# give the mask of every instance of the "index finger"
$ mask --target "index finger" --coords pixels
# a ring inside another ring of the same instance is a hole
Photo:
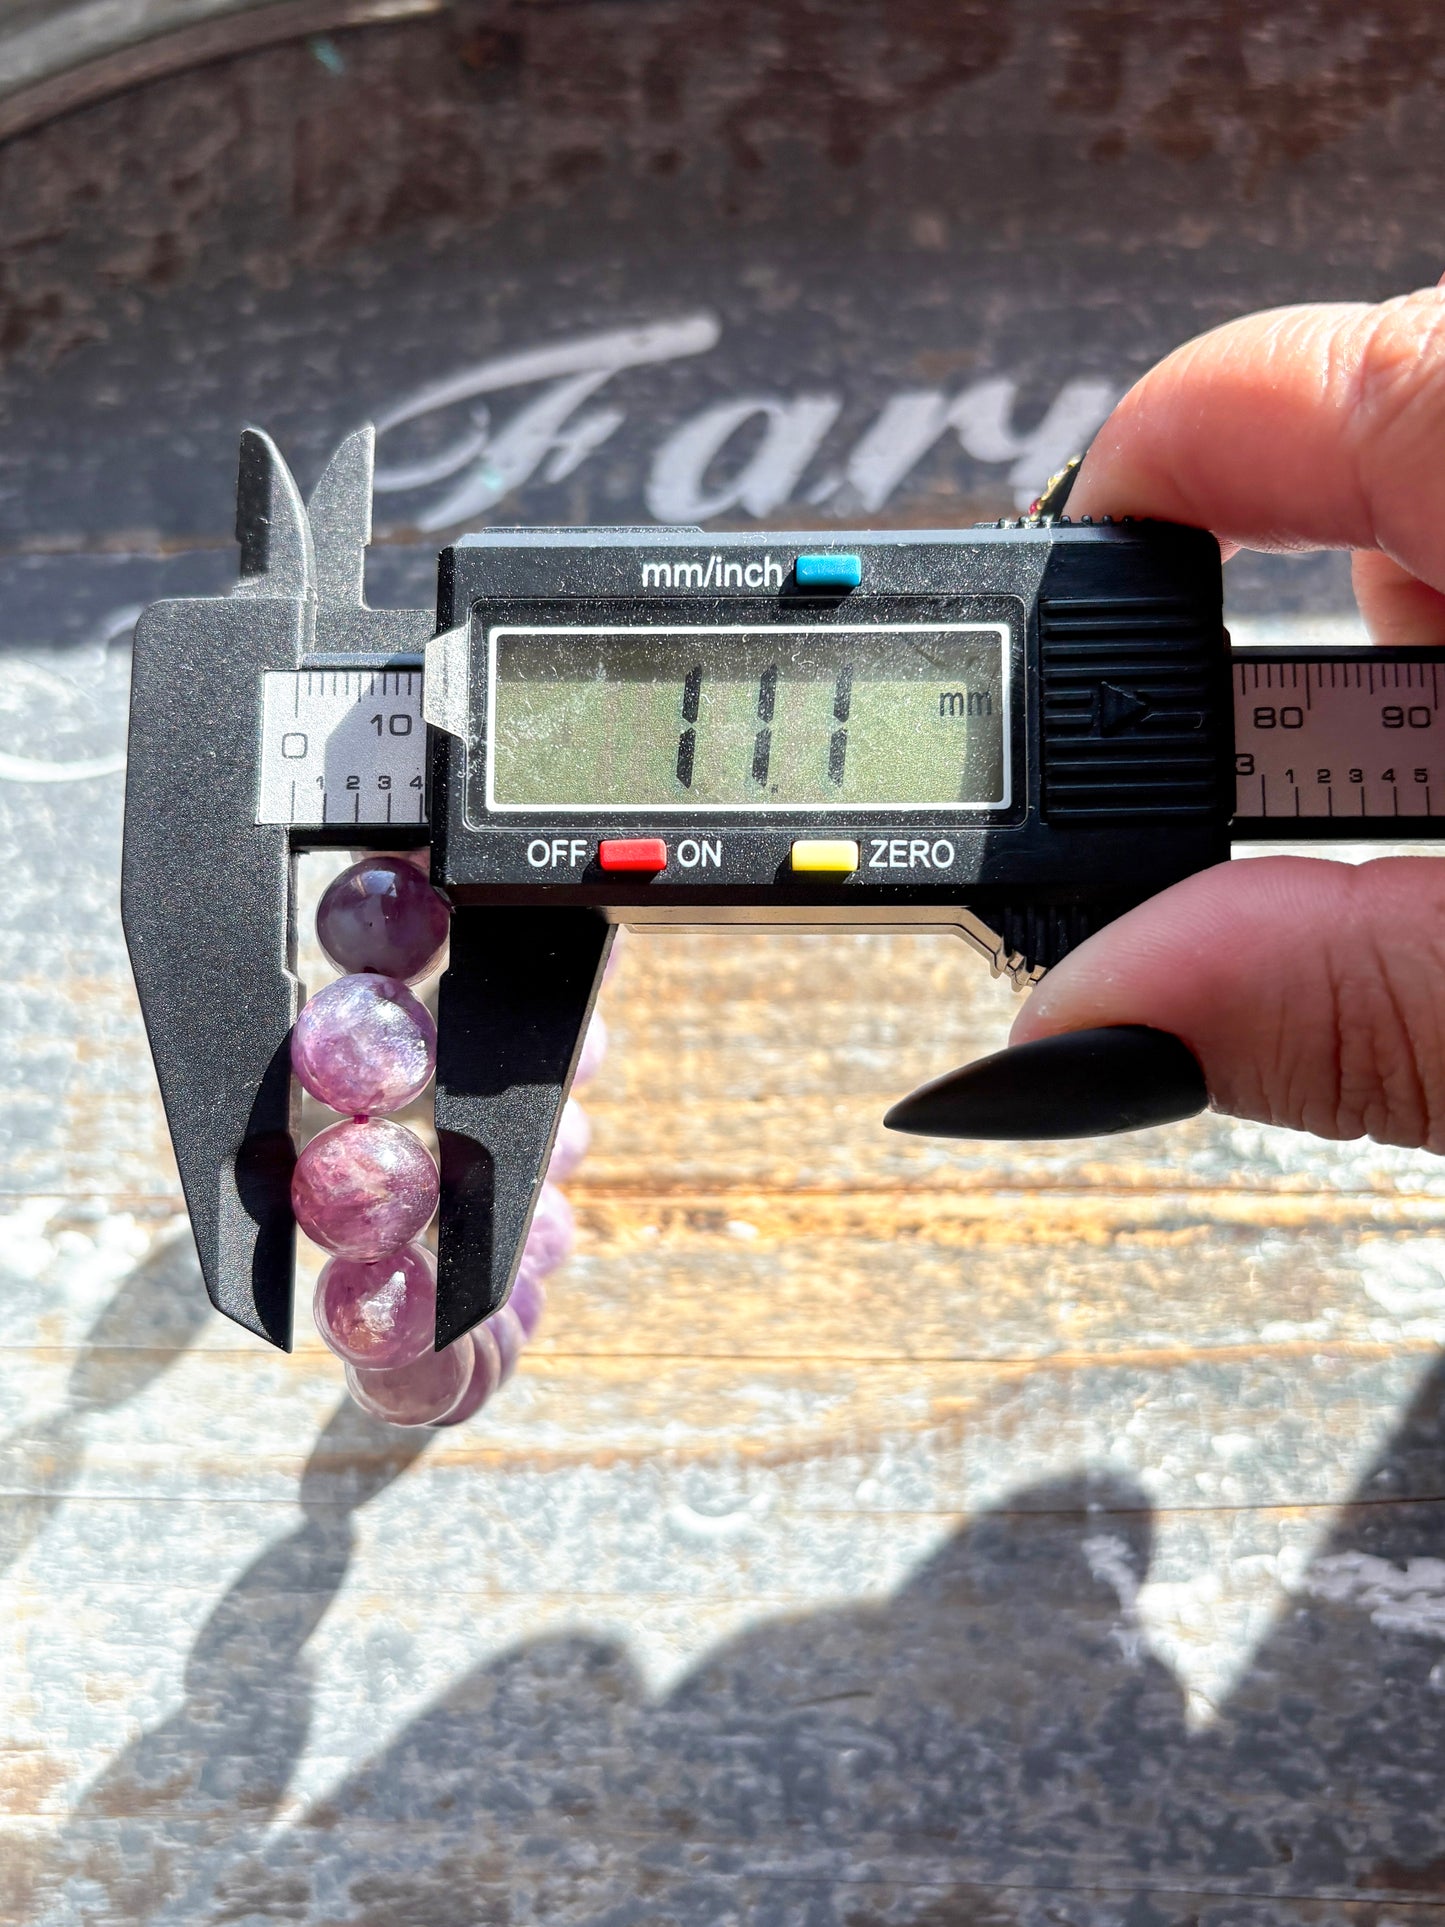
[[[1378,548],[1418,579],[1445,589],[1445,292],[1431,288],[1381,304],[1326,304],[1278,309],[1231,322],[1181,347],[1143,377],[1121,402],[1093,442],[1069,500],[1069,513],[1148,516],[1208,527],[1228,545],[1267,549]]]

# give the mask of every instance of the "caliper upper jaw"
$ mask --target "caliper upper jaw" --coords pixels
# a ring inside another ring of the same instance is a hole
[[[420,657],[435,629],[433,610],[373,608],[364,599],[365,552],[371,541],[375,431],[369,424],[353,432],[337,448],[309,498],[307,516],[314,549],[315,618],[312,656],[317,665],[340,659],[351,665],[381,669],[401,657],[410,662]]]
[[[266,435],[248,429],[241,444],[237,529],[242,577],[230,597],[162,601],[144,613],[135,635],[122,870],[122,917],[143,1013],[206,1286],[216,1309],[282,1349],[291,1348],[294,1228],[288,1195],[297,1142],[287,1039],[298,1008],[299,986],[289,965],[290,839],[285,825],[257,825],[260,685],[265,671],[295,669],[312,643],[316,608],[315,562],[308,516],[286,464]]]

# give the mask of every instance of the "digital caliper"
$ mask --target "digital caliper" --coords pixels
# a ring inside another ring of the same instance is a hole
[[[694,527],[495,529],[460,539],[440,555],[437,613],[369,609],[362,582],[371,518],[372,433],[345,441],[306,504],[266,436],[243,437],[237,526],[242,576],[229,597],[158,602],[136,629],[123,876],[125,930],[206,1284],[216,1308],[277,1345],[290,1347],[296,1109],[287,1044],[299,1001],[291,904],[294,853],[310,846],[431,847],[431,877],[453,904],[449,966],[439,989],[436,1112],[440,1170],[437,1345],[446,1345],[503,1304],[511,1286],[614,926],[954,929],[1023,986],[1105,922],[1251,838],[1436,836],[1445,804],[1438,650],[1227,650],[1218,545],[1209,533],[1167,524],[1036,515],[955,532],[705,534]]]

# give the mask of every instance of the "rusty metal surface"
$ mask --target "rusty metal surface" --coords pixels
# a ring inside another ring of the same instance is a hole
[[[55,1927],[806,1922],[811,1927],[1432,1922],[1444,1911],[1445,1179],[1436,1160],[1208,1120],[1111,1144],[969,1148],[886,1137],[878,1118],[900,1090],[1001,1040],[1013,1003],[946,940],[677,937],[635,941],[606,997],[617,1048],[591,1098],[597,1143],[573,1190],[582,1232],[538,1347],[480,1426],[420,1441],[382,1432],[349,1410],[318,1342],[276,1358],[211,1316],[194,1269],[114,917],[127,634],[137,604],[226,580],[234,431],[251,414],[279,433],[307,482],[342,431],[376,414],[391,475],[372,599],[421,600],[447,519],[638,519],[701,504],[717,523],[951,520],[1007,505],[1143,364],[1194,327],[1271,299],[1384,293],[1438,276],[1445,24],[1426,6],[987,5],[515,4],[250,54],[104,102],[0,146],[0,737],[6,1080],[0,1134],[0,1918]],[[1338,558],[1232,564],[1236,617],[1336,615],[1347,592]]]

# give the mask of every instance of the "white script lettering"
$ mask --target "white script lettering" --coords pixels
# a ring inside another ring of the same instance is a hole
[[[808,473],[832,435],[845,405],[842,395],[815,391],[793,396],[756,394],[712,403],[671,427],[655,448],[644,488],[648,512],[664,523],[693,523],[737,511],[766,521],[800,498],[843,520],[882,511],[926,457],[950,437],[972,462],[1003,466],[1014,503],[1025,507],[1066,459],[1086,444],[1117,398],[1117,385],[1094,376],[1066,380],[1032,426],[1018,425],[1019,382],[993,375],[950,395],[942,389],[908,389],[887,398],[849,452],[830,457],[809,485]],[[422,388],[378,415],[377,430],[387,454],[374,476],[378,495],[430,494],[409,520],[428,532],[461,527],[529,483],[561,484],[613,436],[628,416],[619,405],[587,405],[621,373],[708,354],[721,340],[721,325],[711,313],[696,313],[683,318],[581,335],[543,347],[497,355]],[[482,398],[537,387],[498,422]],[[460,411],[463,425],[437,448],[435,418]],[[419,435],[428,449],[408,461],[389,452]]]

